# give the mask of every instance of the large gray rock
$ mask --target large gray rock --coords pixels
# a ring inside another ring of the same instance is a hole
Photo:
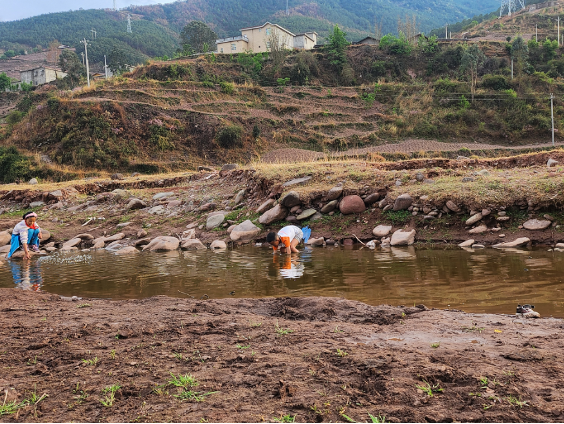
[[[257,209],[256,212],[260,214],[261,214],[269,209],[274,205],[275,201],[274,199],[268,199],[260,205]]]
[[[105,250],[112,252],[118,251],[119,250],[123,248],[128,246],[128,242],[124,240],[118,240],[108,244],[105,248]]]
[[[158,200],[170,197],[174,195],[176,193],[172,192],[164,192],[162,193],[158,193],[153,196],[153,200]]]
[[[284,197],[280,199],[280,204],[285,207],[287,208],[291,208],[300,204],[300,200],[299,193],[298,193],[294,191],[289,191]]]
[[[61,190],[56,190],[49,193],[49,196],[54,198],[59,199],[63,197],[63,194]]]
[[[135,254],[140,252],[133,246],[126,246],[114,252],[115,255],[122,255]]]
[[[485,232],[489,229],[488,228],[485,224],[483,224],[468,231],[469,234],[480,234]]]
[[[170,251],[178,249],[179,245],[179,241],[177,238],[168,236],[160,236],[153,239],[150,243],[143,247],[143,250],[156,251]]]
[[[275,222],[282,220],[287,216],[288,212],[286,208],[278,204],[273,208],[269,210],[259,217],[259,223],[263,225],[268,225]]]
[[[307,219],[313,216],[317,212],[315,209],[311,208],[304,211],[295,218],[300,221],[303,220]]]
[[[231,240],[236,241],[249,241],[253,239],[259,235],[261,231],[261,229],[255,225],[249,220],[247,220],[237,225],[231,230],[230,235]]]
[[[382,225],[377,225],[373,230],[373,235],[376,237],[385,237],[391,232],[392,228],[392,226]]]
[[[185,230],[182,234],[182,238],[181,236],[182,241],[196,238],[196,231],[193,227],[192,229]]]
[[[145,202],[137,198],[134,198],[130,200],[129,201],[125,208],[127,210],[136,210],[145,208],[147,205]]]
[[[468,219],[465,224],[468,225],[472,225],[479,221],[483,218],[483,216],[481,212],[475,214]]]
[[[48,241],[51,237],[51,232],[46,229],[42,228],[41,230],[41,234],[42,238],[41,237],[40,243],[44,243]]]
[[[289,186],[302,184],[308,182],[313,177],[309,176],[305,176],[307,177],[298,178],[288,181],[283,184],[282,183],[282,187],[289,187]]]
[[[456,213],[459,212],[460,212],[460,207],[450,200],[449,199],[446,203],[446,207],[451,211]]]
[[[125,234],[123,233],[116,233],[116,234],[109,237],[105,237],[104,241],[107,242],[111,242],[123,239],[124,237],[125,239]]]
[[[29,180],[28,184],[33,185],[34,185],[38,184],[38,180],[35,178],[33,178]]]
[[[547,228],[551,225],[551,221],[547,220],[530,219],[523,224],[523,227],[528,230],[543,230]]]
[[[558,164],[559,162],[551,158],[549,158],[547,162],[547,167],[549,167],[549,168]]]
[[[95,238],[90,234],[86,233],[82,233],[77,235],[73,238],[80,238],[82,240],[92,240]]]
[[[392,235],[390,243],[391,246],[411,245],[414,243],[416,232],[415,230],[405,230],[402,229],[395,231]]]
[[[78,245],[82,242],[82,239],[77,237],[76,237],[69,240],[63,244],[63,247],[74,247]]]
[[[324,238],[325,237],[321,237],[319,238],[310,238],[306,244],[310,245],[311,246],[322,246],[326,245]]]
[[[6,231],[2,231],[1,233],[0,231],[0,246],[3,246],[9,244],[11,241],[11,234]]]
[[[222,166],[221,171],[229,171],[234,170],[238,168],[238,165],[236,164],[226,164]]]
[[[369,195],[364,199],[364,203],[367,205],[371,205],[377,202],[380,198],[380,194],[378,193],[373,193]]]
[[[322,209],[321,208],[321,213],[326,214],[335,210],[338,204],[338,200],[333,200],[324,205]]]
[[[226,243],[224,241],[220,240],[215,240],[211,243],[210,248],[210,249],[214,250],[215,249],[226,249],[227,247]]]
[[[160,215],[164,213],[165,213],[165,209],[163,205],[158,205],[149,209],[148,212],[150,214]]]
[[[42,201],[34,201],[36,202],[31,202],[29,206],[31,208],[35,208],[45,206],[45,203]]]
[[[220,213],[217,213],[213,215],[208,217],[206,223],[206,229],[209,230],[213,229],[217,227],[222,224],[225,218],[224,214]]]
[[[516,240],[509,242],[500,243],[492,246],[495,248],[507,248],[518,247],[526,245],[530,242],[530,239],[526,237],[520,237],[522,238],[517,238]]]
[[[413,199],[409,194],[405,193],[397,197],[394,203],[393,208],[394,211],[406,210],[411,206],[413,202]]]
[[[329,190],[327,194],[327,200],[331,201],[339,198],[341,195],[343,191],[343,187],[341,186],[336,186]]]
[[[344,196],[339,205],[339,208],[342,214],[346,215],[348,214],[352,214],[364,212],[366,210],[366,206],[364,202],[360,196],[355,195]]]
[[[235,198],[234,203],[237,204],[241,203],[244,199],[246,194],[246,190],[244,189],[243,189],[239,191]]]
[[[123,199],[129,198],[130,197],[130,193],[126,190],[120,189],[119,188],[114,190],[110,193],[113,193],[114,194],[116,198]]]
[[[110,176],[111,180],[123,180],[126,178],[120,173],[115,173]]]
[[[460,247],[470,247],[474,244],[475,240],[474,239],[470,239],[463,242],[458,245]]]
[[[201,250],[206,249],[206,246],[198,239],[189,239],[183,241],[181,246],[182,250]]]

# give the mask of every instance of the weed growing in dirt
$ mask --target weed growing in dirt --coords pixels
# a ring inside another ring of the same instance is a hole
[[[119,385],[113,385],[107,387],[103,389],[102,394],[106,395],[104,399],[99,401],[101,404],[106,407],[112,407],[115,400],[115,393],[122,387]]]
[[[111,350],[110,354],[110,358],[113,360],[114,360],[116,356],[116,352],[115,350]]]
[[[87,365],[96,365],[98,363],[99,359],[96,357],[92,359],[82,359],[82,362],[86,364]]]
[[[384,416],[380,414],[378,416],[374,416],[369,413],[368,412],[369,418],[370,418],[372,423],[385,423],[385,416]]]
[[[35,365],[37,362],[37,356],[35,356],[34,359],[29,359],[27,363],[29,365]]]
[[[249,349],[251,346],[250,345],[246,346],[238,344],[235,346],[239,349]]]
[[[26,405],[20,404],[19,404],[15,401],[13,401],[6,403],[6,398],[3,403],[0,407],[0,416],[5,415],[7,415],[15,413],[17,409]]]
[[[511,370],[507,371],[503,371],[504,374],[510,377],[516,376],[514,375],[516,374],[512,371]]]
[[[294,423],[296,415],[292,416],[288,414],[286,415],[284,415],[278,418],[274,418],[272,419],[276,422],[285,423]]]
[[[343,330],[339,330],[337,325],[333,331],[333,333],[340,333],[344,332]]]
[[[75,401],[66,406],[70,409],[71,409],[81,404],[87,399],[89,395],[88,394],[85,390],[81,390],[80,387],[80,383],[77,383],[76,387],[77,388],[73,389],[73,393],[76,393],[74,397]]]
[[[430,346],[433,348],[438,348],[440,346],[440,342],[436,342],[438,343],[432,343]]]
[[[91,304],[87,303],[83,303],[85,304],[81,304],[76,307],[78,308],[84,308],[91,307]]]
[[[411,220],[412,216],[411,212],[407,210],[403,210],[399,211],[388,210],[388,211],[383,212],[383,216],[388,220],[392,222],[395,225],[403,224],[406,223]]]
[[[184,359],[182,353],[177,353],[173,352],[173,356],[177,359],[182,360]]]
[[[167,385],[166,383],[161,385],[157,385],[153,388],[153,392],[159,396],[167,395],[169,394],[168,390],[165,390],[165,389]]]
[[[521,408],[524,406],[529,406],[527,402],[528,401],[521,401],[520,398],[518,398],[512,395],[509,395],[509,396],[505,398],[511,405],[518,406]]]
[[[294,332],[295,331],[287,328],[285,328],[287,329],[279,327],[278,322],[278,320],[277,319],[275,326],[275,330],[277,334],[278,335],[280,336],[289,334]]]
[[[250,326],[256,328],[256,327],[260,327],[262,324],[262,322],[252,322],[251,320],[250,325]]]
[[[349,422],[354,423],[356,423],[356,421],[355,421],[351,418],[342,412],[340,412],[340,414],[343,418]]]
[[[487,377],[480,377],[479,382],[480,382],[480,386],[483,388],[487,387],[489,382]]]
[[[445,390],[441,388],[439,383],[432,385],[428,382],[424,381],[425,385],[416,385],[416,388],[421,390],[425,393],[430,397],[432,397],[435,395],[432,393],[437,393],[442,392]]]
[[[199,382],[193,376],[188,374],[186,375],[180,375],[176,376],[172,373],[170,373],[172,377],[172,380],[169,380],[168,383],[173,385],[177,387],[181,387],[185,388],[198,386]]]
[[[486,329],[483,327],[478,327],[476,323],[472,323],[474,324],[470,327],[462,327],[462,328],[464,332],[476,332],[476,331],[480,333]]]
[[[196,402],[202,402],[204,399],[204,397],[217,392],[211,392],[205,393],[190,391],[183,391],[183,392],[177,395],[173,396],[182,400],[190,400]]]
[[[337,356],[342,357],[347,356],[348,354],[345,350],[337,349],[336,354]]]

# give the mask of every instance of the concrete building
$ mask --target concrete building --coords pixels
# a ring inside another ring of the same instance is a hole
[[[317,33],[313,31],[299,34],[295,34],[276,24],[267,22],[260,26],[245,28],[241,29],[241,36],[230,37],[216,40],[217,53],[221,53],[230,54],[250,51],[254,53],[267,52],[271,50],[270,42],[277,42],[280,48],[285,49],[300,49],[309,50],[313,48],[317,41]]]
[[[22,83],[32,84],[35,86],[45,84],[53,81],[59,79],[64,78],[67,74],[58,69],[42,66],[28,70],[20,71],[20,79]]]
[[[357,42],[353,43],[355,45],[379,45],[379,40],[373,37],[369,36]]]

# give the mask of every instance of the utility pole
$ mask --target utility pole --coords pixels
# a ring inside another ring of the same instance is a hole
[[[535,41],[538,42],[538,32],[537,23],[535,26]]]
[[[132,33],[131,22],[131,18],[129,14],[127,16],[127,33]]]
[[[94,39],[96,39],[97,33],[95,29],[92,29],[91,31],[92,35],[93,33]]]
[[[445,24],[445,39],[448,39],[448,24]]]
[[[511,60],[511,78],[512,80],[514,76],[513,71],[514,59],[512,55]]]
[[[108,66],[106,62],[106,55],[104,55],[104,65],[105,77],[106,81],[108,78],[108,74],[107,69],[108,71]]]
[[[552,130],[552,144],[554,147],[555,143],[554,134],[555,133],[554,124],[553,103],[553,101],[554,97],[552,92],[550,97],[551,103],[551,112]]]
[[[117,11],[117,3],[116,5],[117,1],[118,0],[113,0],[114,7],[114,11]]]
[[[83,66],[85,66],[84,53],[85,52],[81,52],[82,62]]]
[[[286,15],[289,15],[289,13],[288,0],[286,0]]]
[[[87,84],[89,88],[90,86],[89,67],[87,52],[87,47],[88,41],[85,39],[84,38],[81,42],[83,45],[84,43],[85,53],[86,68],[87,76]]]
[[[557,20],[558,24],[558,47],[560,47],[560,30],[559,23],[560,19],[559,15]]]

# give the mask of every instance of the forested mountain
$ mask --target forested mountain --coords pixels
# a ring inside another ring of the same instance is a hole
[[[242,27],[257,25],[269,21],[277,23],[294,32],[313,30],[317,31],[322,40],[336,23],[348,33],[348,38],[352,41],[374,33],[376,23],[383,33],[396,33],[398,18],[416,17],[417,30],[427,32],[448,22],[454,23],[481,13],[490,12],[498,6],[498,0],[435,0],[431,1],[413,0],[289,0],[289,15],[285,13],[286,4],[284,0],[269,2],[258,0],[187,0],[173,3],[147,6],[133,6],[119,11],[107,10],[82,10],[42,15],[17,21],[0,23],[0,49],[45,47],[54,40],[77,47],[77,51],[83,51],[78,41],[84,38],[91,40],[91,57],[94,62],[103,61],[103,54],[116,47],[123,51],[131,63],[138,63],[149,57],[171,55],[178,47],[178,33],[190,20],[200,20],[209,24],[219,36],[237,35]],[[133,33],[126,33],[128,12],[132,14]],[[95,40],[91,29],[98,31]]]

